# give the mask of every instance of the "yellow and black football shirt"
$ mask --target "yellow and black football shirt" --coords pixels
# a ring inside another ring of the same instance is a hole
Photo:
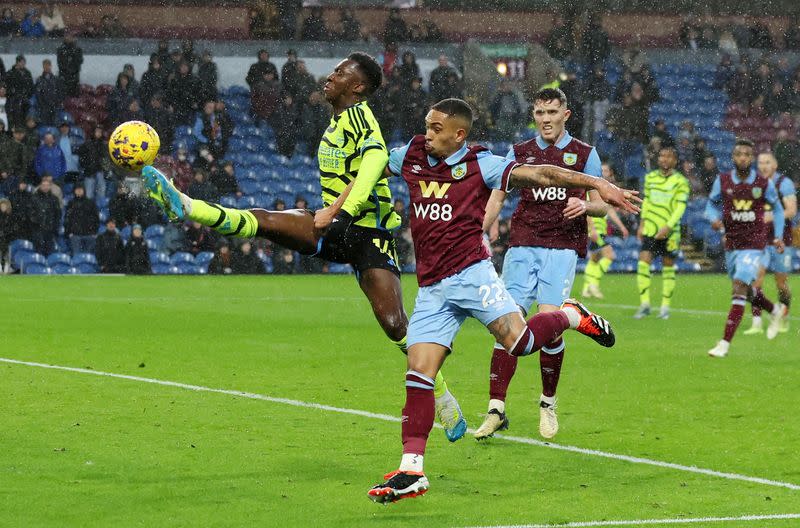
[[[670,238],[681,236],[677,227],[686,208],[690,192],[690,186],[686,177],[679,172],[674,171],[666,177],[659,169],[645,175],[643,202],[640,215],[641,220],[644,224],[642,234],[646,237],[653,237],[661,227],[668,225],[672,231]]]
[[[346,109],[338,115],[332,117],[329,126],[323,134],[318,151],[322,197],[323,202],[326,207],[332,204],[358,174],[364,154],[372,149],[387,150],[379,125],[367,103],[362,101]],[[348,211],[353,215],[356,225],[381,229],[393,229],[399,226],[400,222],[399,216],[393,211],[392,197],[386,178],[378,179],[368,198],[357,211]]]

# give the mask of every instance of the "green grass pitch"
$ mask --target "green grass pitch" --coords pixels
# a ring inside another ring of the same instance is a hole
[[[480,445],[469,436],[450,445],[440,429],[433,430],[425,463],[432,489],[425,497],[384,507],[369,502],[365,492],[400,461],[400,425],[380,418],[77,372],[0,361],[0,526],[115,526],[457,527],[615,520],[679,519],[800,513],[800,318],[793,316],[791,331],[773,341],[740,335],[750,325],[747,315],[726,359],[710,359],[705,353],[720,338],[730,298],[730,282],[723,276],[678,276],[672,319],[634,321],[635,277],[607,276],[603,285],[605,300],[587,303],[614,323],[618,346],[607,351],[580,335],[570,334],[559,393],[561,430],[554,443],[774,481],[762,483],[651,465],[494,438]],[[2,358],[114,373],[398,416],[404,400],[404,357],[384,338],[352,276],[266,277],[11,277],[1,279],[0,354]],[[477,322],[466,323],[443,370],[472,427],[479,425],[486,409],[491,338]],[[539,357],[523,358],[508,395],[509,435],[538,439]],[[690,526],[799,527],[800,519],[694,523]],[[413,277],[404,277],[405,302],[410,311],[416,289]],[[660,293],[660,279],[654,275],[654,300]],[[793,289],[800,296],[800,278],[793,276]],[[771,277],[765,290],[775,296]]]

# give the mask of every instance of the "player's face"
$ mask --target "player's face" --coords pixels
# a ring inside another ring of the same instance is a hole
[[[334,70],[327,78],[323,88],[323,92],[327,101],[333,104],[339,99],[353,94],[363,87],[363,80],[355,61],[345,59],[336,66]]]
[[[431,109],[425,118],[426,128],[425,139],[426,137],[425,150],[430,156],[438,158],[446,158],[460,149],[467,136],[467,130],[463,122],[460,118],[448,115],[442,112]]]
[[[754,160],[753,148],[746,145],[737,145],[733,151],[732,158],[736,169],[743,172],[750,170]]]
[[[671,149],[661,149],[659,153],[658,162],[658,166],[662,171],[667,172],[672,170],[676,167],[677,163],[677,158],[674,151]]]
[[[777,163],[775,159],[772,155],[768,154],[760,154],[757,161],[758,171],[759,173],[768,178],[770,178],[774,175],[777,170]]]
[[[538,100],[534,102],[534,119],[542,139],[550,143],[555,143],[561,136],[565,127],[565,123],[572,113],[557,99],[546,101]]]

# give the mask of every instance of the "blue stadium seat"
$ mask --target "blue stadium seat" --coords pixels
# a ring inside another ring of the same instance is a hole
[[[27,269],[32,265],[39,265],[47,267],[47,262],[44,256],[38,253],[25,252],[25,253],[17,253],[17,260],[15,263],[17,268],[22,270],[23,273],[27,273]]]
[[[9,249],[10,255],[12,259],[17,251],[35,252],[35,250],[32,242],[28,240],[24,239],[18,239],[13,241],[9,245]]]
[[[168,264],[160,263],[151,264],[151,269],[154,274],[161,275],[166,274],[170,274],[172,266]]]
[[[75,267],[83,263],[87,263],[91,264],[95,266],[97,265],[97,261],[95,255],[90,253],[76,253],[72,258],[72,263]]]
[[[195,257],[195,264],[199,266],[203,266],[207,267],[209,263],[214,257],[214,253],[207,251],[198,253]]]
[[[60,262],[56,262],[54,265],[50,266],[54,274],[69,274],[71,269],[75,269],[68,263]]]
[[[234,196],[224,196],[220,198],[220,203],[223,207],[234,208],[237,206],[237,198]]]
[[[76,265],[81,274],[94,274],[99,271],[97,265],[93,263],[89,262],[81,262]]]
[[[243,196],[237,200],[237,207],[240,209],[247,209],[255,207],[255,199],[251,196]]]
[[[168,254],[164,252],[156,251],[150,251],[149,256],[151,264],[161,264],[170,265],[170,258]]]
[[[197,274],[197,267],[194,263],[186,262],[180,262],[175,265],[181,274],[190,275]]]
[[[36,275],[47,275],[52,274],[52,270],[44,264],[38,263],[31,263],[24,268],[23,273],[27,274]]]
[[[154,224],[149,226],[145,229],[144,234],[146,238],[155,237],[159,237],[163,236],[164,232],[164,226],[159,224]]]
[[[194,257],[191,253],[185,252],[177,252],[172,255],[170,259],[170,263],[174,266],[176,266],[182,263],[189,263],[193,265],[195,261]]]
[[[57,253],[59,252],[50,254],[47,258],[47,265],[54,268],[56,264],[63,264],[71,267],[71,260],[70,256],[64,253]]]

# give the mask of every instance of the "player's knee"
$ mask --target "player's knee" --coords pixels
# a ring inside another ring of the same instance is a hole
[[[404,314],[393,313],[395,314],[389,314],[383,317],[381,321],[382,328],[387,336],[394,341],[398,341],[406,336],[408,323],[407,318]]]

